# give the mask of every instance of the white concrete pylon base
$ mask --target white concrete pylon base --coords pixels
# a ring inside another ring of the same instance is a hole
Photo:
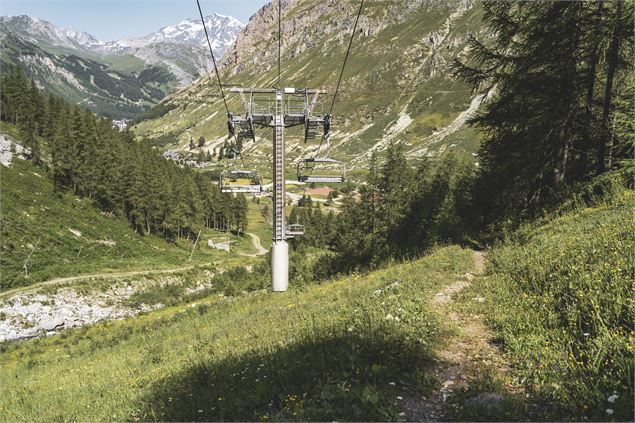
[[[288,288],[288,269],[289,265],[288,252],[288,245],[286,241],[277,241],[272,244],[271,251],[272,281],[272,290],[276,292],[285,292]]]

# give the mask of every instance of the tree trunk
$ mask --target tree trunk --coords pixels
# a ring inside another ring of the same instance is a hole
[[[566,113],[566,117],[558,133],[557,146],[556,154],[553,173],[553,186],[558,187],[565,183],[569,152],[571,145],[570,134],[571,118],[574,106],[573,102],[574,94],[574,83],[576,68],[576,50],[579,43],[579,30],[577,24],[579,13],[579,4],[573,4],[571,6],[576,8],[574,13],[568,17],[570,26],[575,33],[572,36],[566,58],[565,77],[563,82],[562,103],[565,107]]]
[[[612,164],[612,154],[614,143],[615,130],[616,122],[616,114],[614,113],[613,117],[613,121],[611,135],[607,146],[608,150],[607,155],[607,168],[611,170]]]
[[[597,172],[602,174],[605,170],[606,152],[606,147],[609,138],[608,121],[612,103],[613,82],[617,65],[620,40],[619,37],[619,21],[621,10],[621,3],[619,0],[616,5],[614,24],[611,42],[608,55],[607,72],[607,77],[604,98],[603,111],[601,125],[602,130],[599,144],[597,161]]]
[[[586,85],[587,87],[585,112],[583,120],[583,127],[582,131],[581,144],[583,159],[583,164],[586,164],[587,160],[586,160],[589,143],[590,131],[590,127],[593,111],[594,92],[596,75],[596,69],[598,57],[597,50],[598,52],[598,42],[592,48],[589,58],[589,69],[588,69]],[[602,8],[602,3],[599,3],[599,13]]]

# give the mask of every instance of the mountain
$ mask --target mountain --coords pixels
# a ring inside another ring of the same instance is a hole
[[[334,120],[330,154],[348,163],[349,172],[362,171],[371,151],[382,152],[391,142],[402,143],[411,159],[436,154],[453,146],[468,155],[477,149],[479,138],[464,123],[477,109],[484,97],[474,97],[469,87],[452,76],[450,66],[454,58],[465,54],[470,33],[485,39],[480,3],[470,0],[418,0],[407,2],[369,2],[364,7],[333,114]],[[282,82],[283,86],[323,88],[329,92],[317,109],[320,114],[328,111],[358,8],[358,2],[303,0],[287,0],[283,2],[282,37]],[[157,119],[142,122],[134,128],[140,136],[152,137],[168,136],[178,140],[177,145],[184,149],[190,140],[204,136],[208,141],[204,148],[212,151],[226,140],[225,112],[216,82],[203,78],[191,86],[167,97],[162,105],[168,113]],[[257,12],[222,59],[222,81],[227,86],[273,86],[277,76],[277,5],[270,3]],[[290,130],[287,136],[289,159],[293,161],[318,149],[316,141],[304,146],[300,130]],[[270,143],[260,142],[255,145],[247,143],[244,151],[264,172],[269,171]],[[229,94],[229,105],[234,113],[245,113],[237,95]],[[259,129],[257,134],[265,139],[271,139],[270,129]]]
[[[86,32],[58,27],[42,19],[22,15],[0,17],[0,44],[2,48],[0,59],[3,66],[15,64],[23,68],[38,85],[71,101],[88,106],[97,113],[122,118],[134,118],[177,88],[188,84],[206,72],[211,66],[202,24],[197,25],[195,19],[183,21],[177,25],[165,27],[158,31],[141,38],[104,42]],[[234,40],[236,35],[243,27],[235,18],[213,14],[204,18],[216,53],[220,57]]]
[[[5,69],[11,65],[19,65],[30,78],[35,80],[38,87],[61,96],[70,102],[87,107],[101,115],[109,115],[116,118],[133,118],[141,112],[162,99],[166,93],[175,88],[177,84],[176,78],[163,67],[141,65],[138,72],[125,72],[103,63],[84,56],[72,54],[50,53],[16,34],[8,33],[0,37],[0,62]]]
[[[0,16],[0,23],[4,33],[12,33],[21,37],[27,41],[36,44],[42,48],[51,47],[57,47],[68,48],[76,50],[84,50],[88,51],[103,44],[103,43],[90,34],[82,31],[78,31],[71,29],[58,27],[49,22],[38,18],[25,15],[17,16]]]
[[[91,46],[91,51],[104,55],[132,55],[150,64],[166,66],[177,78],[181,86],[187,85],[203,74],[213,66],[209,53],[203,25],[198,19],[187,19],[175,25],[165,27],[156,32],[137,38],[127,38]],[[214,53],[217,57],[221,57],[224,53],[234,42],[238,34],[245,26],[233,17],[213,14],[204,18]]]
[[[157,43],[180,44],[185,44],[208,48],[203,26],[199,19],[186,19],[175,25],[163,27],[158,31],[139,38],[126,38],[116,41],[112,41],[97,47],[97,51],[108,54],[126,52],[130,49],[141,48]],[[214,53],[220,57],[234,42],[238,33],[242,31],[245,25],[232,17],[216,14],[212,14],[204,18]]]

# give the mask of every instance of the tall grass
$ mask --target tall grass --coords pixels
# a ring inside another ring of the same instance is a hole
[[[633,418],[633,331],[635,308],[633,297],[633,226],[632,217],[633,191],[623,189],[603,205],[581,209],[558,218],[545,225],[527,227],[517,232],[514,237],[489,253],[489,274],[480,288],[490,300],[485,304],[485,310],[516,367],[520,379],[529,394],[545,405],[554,419],[629,420]]]

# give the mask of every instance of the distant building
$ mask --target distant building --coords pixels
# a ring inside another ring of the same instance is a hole
[[[114,119],[116,120],[112,120],[112,126],[120,131],[120,132],[125,130],[127,129],[129,120],[125,119],[118,120]]]
[[[230,241],[228,237],[227,241],[223,242],[215,242],[214,240],[208,239],[208,247],[229,252],[230,250]]]

